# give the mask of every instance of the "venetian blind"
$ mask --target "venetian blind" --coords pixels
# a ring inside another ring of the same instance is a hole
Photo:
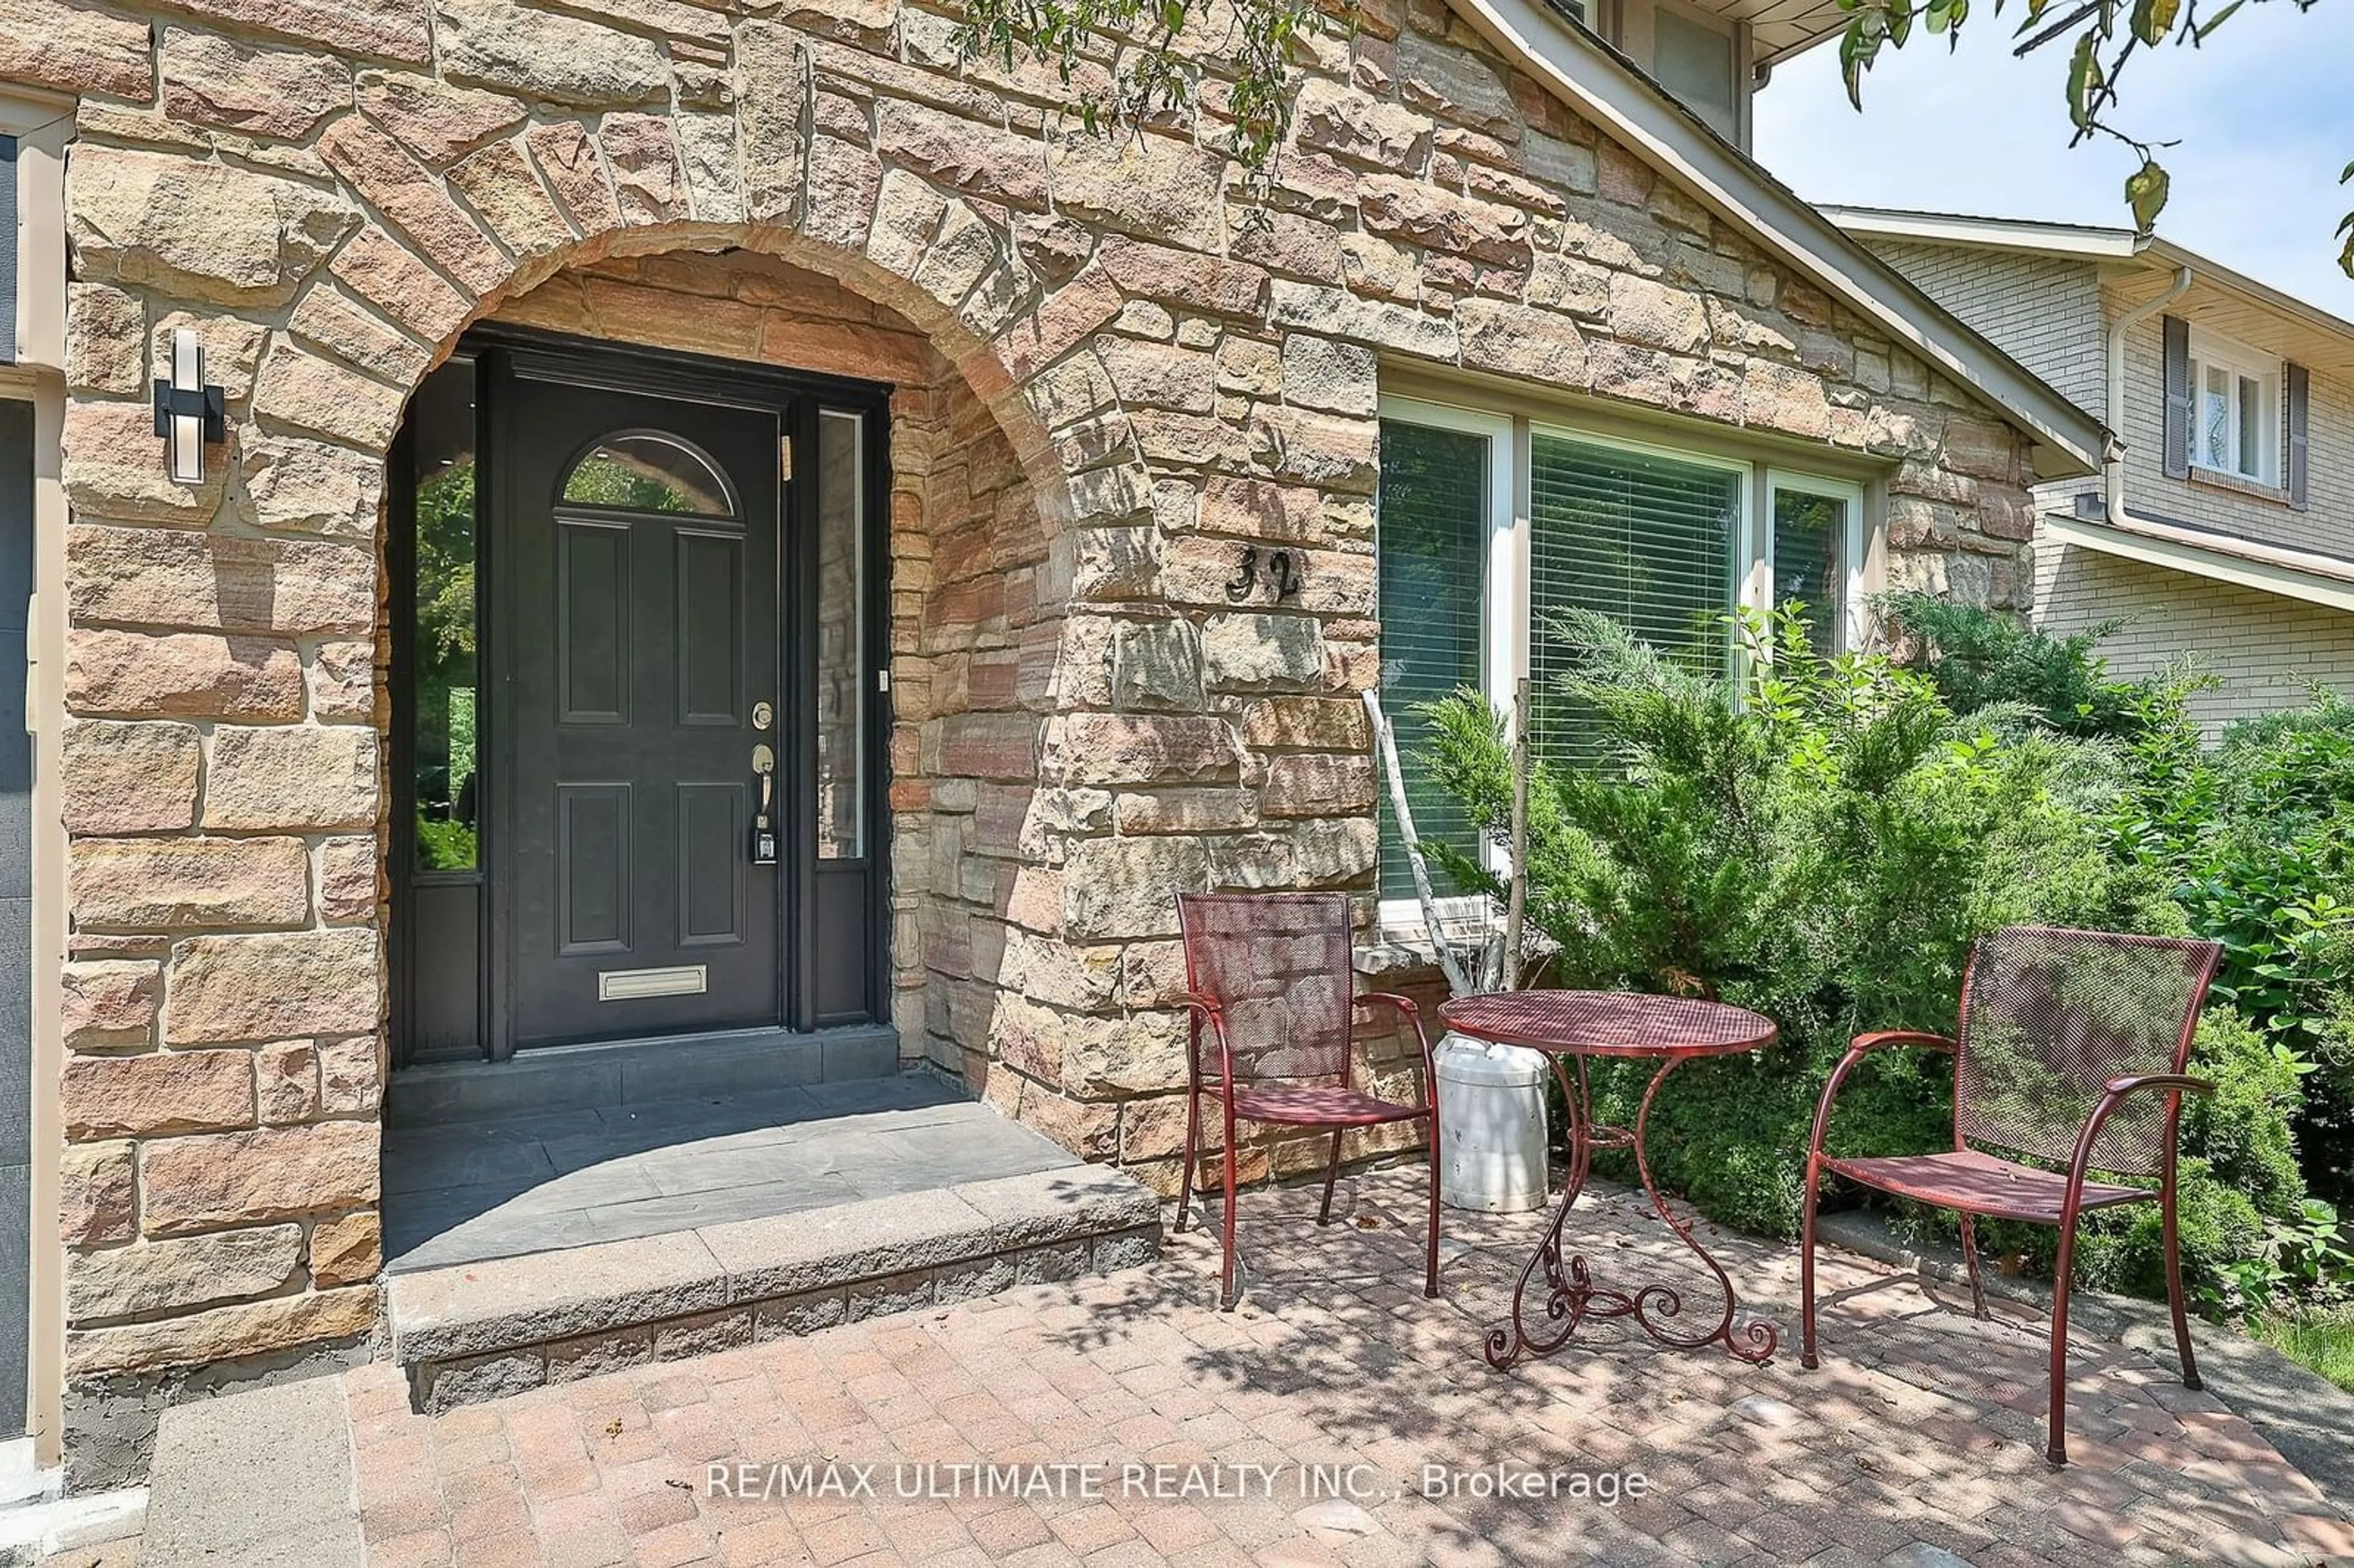
[[[1481,681],[1481,632],[1489,512],[1489,438],[1479,434],[1384,419],[1381,427],[1381,466],[1377,513],[1383,707],[1394,727],[1417,835],[1472,853],[1477,842],[1460,805],[1428,781],[1413,759],[1428,731],[1414,709]],[[1384,897],[1413,897],[1412,874],[1387,810],[1382,811],[1381,885]],[[1445,878],[1434,878],[1435,885],[1444,894]]]
[[[1803,615],[1815,652],[1826,655],[1839,652],[1841,640],[1843,573],[1840,559],[1847,530],[1847,503],[1842,499],[1777,489],[1774,495],[1774,607],[1777,609],[1796,599],[1805,605]]]
[[[1540,433],[1532,442],[1531,688],[1533,736],[1542,753],[1563,763],[1591,761],[1598,749],[1591,718],[1556,689],[1569,657],[1548,627],[1549,617],[1575,608],[1612,616],[1641,640],[1698,670],[1727,669],[1732,641],[1721,619],[1737,601],[1741,473]]]

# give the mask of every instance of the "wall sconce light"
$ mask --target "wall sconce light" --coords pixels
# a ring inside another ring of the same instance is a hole
[[[204,349],[194,329],[175,328],[172,335],[170,376],[154,381],[155,433],[166,441],[167,474],[174,483],[195,485],[204,482],[204,446],[226,441],[224,388],[204,383]]]

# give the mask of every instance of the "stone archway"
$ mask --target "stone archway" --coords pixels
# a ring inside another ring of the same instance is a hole
[[[1053,710],[1086,699],[1112,627],[1077,607],[1150,595],[1159,556],[1145,464],[1089,336],[1127,302],[1102,266],[1021,242],[1008,216],[801,124],[801,90],[748,96],[730,111],[613,108],[592,119],[506,116],[505,95],[425,77],[377,71],[353,111],[326,122],[292,173],[246,159],[87,140],[75,151],[68,185],[78,355],[66,431],[66,482],[74,509],[65,779],[77,934],[66,969],[69,1380],[116,1397],[188,1367],[364,1335],[375,1322],[383,1033],[384,641],[379,599],[384,461],[411,389],[471,323],[590,262],[730,248],[781,258],[889,308],[928,336],[980,429],[1019,469],[1044,544],[1028,576],[1034,613],[990,667],[1002,701],[930,714],[906,739],[923,810],[975,821],[1009,868],[981,901],[1000,909],[1047,864],[1034,789]],[[935,918],[919,904],[898,938],[922,966],[902,1026],[923,1024],[978,1079],[996,1052],[996,957],[975,960],[965,910]],[[164,482],[143,397],[152,335],[182,323],[202,334],[232,418],[202,486]],[[790,32],[745,23],[737,47],[757,53]],[[1050,1065],[1033,1061],[1032,1093],[1054,1094]]]

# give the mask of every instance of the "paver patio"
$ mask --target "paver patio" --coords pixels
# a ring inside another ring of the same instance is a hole
[[[410,1414],[395,1370],[382,1362],[348,1374],[362,1514],[372,1564],[830,1564],[1470,1563],[1519,1562],[1910,1563],[2304,1563],[2354,1552],[2347,1514],[2211,1393],[2190,1393],[2141,1354],[2087,1340],[2074,1356],[2074,1465],[2054,1472],[2041,1458],[2041,1324],[2008,1303],[1985,1325],[1915,1284],[1835,1252],[1825,1255],[1824,1368],[1797,1367],[1794,1255],[1738,1237],[1711,1237],[1749,1298],[1785,1327],[1786,1351],[1765,1369],[1663,1350],[1612,1323],[1587,1326],[1588,1346],[1496,1373],[1477,1349],[1541,1222],[1451,1213],[1444,1302],[1422,1298],[1415,1224],[1422,1172],[1412,1167],[1351,1179],[1332,1229],[1314,1229],[1312,1188],[1247,1193],[1241,1212],[1247,1290],[1238,1312],[1214,1312],[1217,1247],[1197,1230],[1150,1267],[598,1377],[431,1418]],[[1100,1464],[1101,1495],[899,1499],[896,1466]],[[1678,1250],[1628,1192],[1606,1188],[1580,1209],[1596,1268],[1672,1266]],[[706,1495],[709,1465],[811,1465],[874,1466],[871,1497],[733,1498]],[[1624,1477],[1621,1498],[1477,1496],[1496,1467]],[[1330,1466],[1356,1482],[1355,1499],[1301,1497],[1302,1467]],[[1227,1497],[1167,1496],[1214,1464]],[[1456,1495],[1423,1496],[1426,1466],[1465,1480]]]

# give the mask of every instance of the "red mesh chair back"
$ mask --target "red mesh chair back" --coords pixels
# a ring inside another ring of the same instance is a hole
[[[1237,1082],[1344,1078],[1348,1073],[1354,985],[1349,903],[1340,893],[1180,895],[1178,901],[1190,989],[1216,1001],[1225,1018]],[[1216,1076],[1217,1064],[1205,1054],[1202,1063],[1205,1076]]]
[[[1976,944],[1962,993],[1956,1102],[1956,1140],[2064,1164],[2108,1080],[2121,1075],[2181,1073],[2221,948],[2211,942],[2041,927],[2011,927],[1984,936]],[[2144,1095],[2126,1098],[2102,1129],[2089,1166],[2122,1175],[2158,1175],[2170,1140],[2173,1096]]]

